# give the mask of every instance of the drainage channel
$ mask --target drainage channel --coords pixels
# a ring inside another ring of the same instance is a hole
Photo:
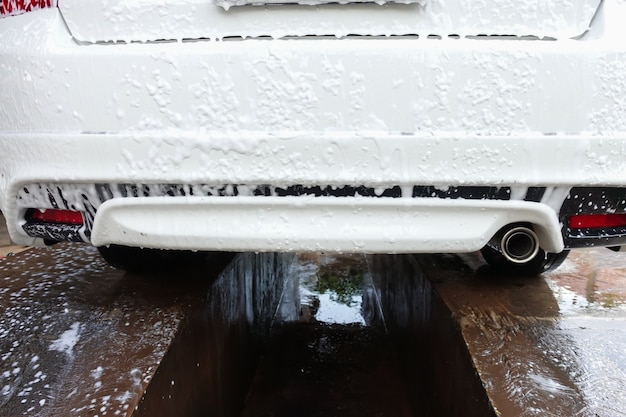
[[[243,417],[388,416],[483,416],[495,415],[456,324],[424,275],[414,256],[298,254],[293,261],[288,254],[244,254],[236,257],[208,290],[207,303],[190,316],[173,342],[132,416],[239,416]]]
[[[384,327],[384,322],[371,277],[368,273],[365,258],[361,256],[339,256],[308,254],[299,256],[291,270],[284,289],[283,298],[262,359],[247,399],[242,417],[278,416],[413,416],[411,402],[399,372],[397,360]],[[419,402],[427,404],[428,398],[422,398]]]

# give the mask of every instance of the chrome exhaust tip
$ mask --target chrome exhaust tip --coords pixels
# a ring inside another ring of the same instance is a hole
[[[537,256],[540,249],[538,235],[531,229],[524,226],[517,226],[506,231],[502,236],[497,243],[499,250],[506,259],[512,263],[521,264],[527,263]]]

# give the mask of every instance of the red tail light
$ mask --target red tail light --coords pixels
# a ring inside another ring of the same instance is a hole
[[[57,0],[0,0],[0,15],[5,16],[12,15],[16,15],[36,10],[43,8],[52,7],[56,7],[57,3]]]
[[[626,214],[586,214],[584,215],[576,215],[569,217],[568,226],[573,229],[594,228],[605,228],[626,227]]]
[[[78,211],[50,209],[43,210],[34,209],[29,217],[33,220],[49,223],[80,225],[84,223],[82,214]]]

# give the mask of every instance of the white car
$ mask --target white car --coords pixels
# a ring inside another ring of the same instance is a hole
[[[172,251],[325,251],[398,253],[483,251],[488,263],[516,273],[539,273],[559,265],[570,248],[589,246],[619,247],[626,244],[626,40],[626,3],[622,0],[491,0],[413,0],[376,3],[274,0],[3,0],[0,12],[0,205],[13,240],[26,246],[76,240],[96,245],[111,263],[122,268],[139,268]],[[177,257],[164,256],[175,265]]]

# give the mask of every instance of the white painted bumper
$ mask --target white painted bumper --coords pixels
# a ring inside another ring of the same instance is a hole
[[[157,198],[114,199],[104,203],[99,209],[92,235],[93,245],[100,246],[114,244],[175,249],[196,249],[234,251],[303,251],[376,252],[388,253],[403,252],[469,252],[481,249],[499,229],[511,223],[529,221],[536,225],[542,247],[549,252],[560,252],[564,246],[559,236],[560,227],[553,211],[545,205],[525,202],[479,201],[445,201],[429,199],[400,199],[289,197],[263,197],[181,198],[155,197]]]
[[[389,135],[382,132],[370,132],[371,136],[347,135],[239,137],[237,141],[219,136],[199,135],[172,136],[112,134],[56,135],[5,135],[1,140],[2,148],[10,157],[1,161],[4,171],[13,173],[4,177],[3,208],[14,241],[24,244],[42,243],[27,236],[20,226],[26,208],[54,208],[46,193],[25,193],[22,188],[35,184],[73,184],[73,192],[58,197],[57,202],[65,199],[75,204],[85,195],[92,201],[99,201],[93,184],[155,184],[314,185],[365,185],[382,188],[398,185],[403,189],[403,198],[360,198],[345,197],[321,200],[300,197],[286,205],[289,212],[308,203],[313,213],[325,210],[336,211],[337,224],[326,231],[324,248],[336,245],[330,233],[344,250],[350,250],[354,239],[345,237],[345,227],[364,227],[364,234],[381,228],[370,224],[375,220],[389,228],[384,236],[394,236],[395,245],[370,241],[364,250],[375,251],[383,247],[397,252],[413,250],[446,251],[473,248],[489,239],[495,227],[502,224],[505,212],[517,213],[510,221],[538,221],[545,229],[543,241],[550,247],[561,247],[557,213],[570,187],[578,184],[621,185],[626,173],[626,145],[622,139],[601,139],[583,136],[555,137],[480,137],[451,138],[408,135]],[[216,219],[224,221],[228,213],[219,212],[227,205],[254,243],[265,249],[266,236],[258,242],[256,210],[275,206],[278,213],[282,203],[261,196],[250,202],[241,196],[191,200],[169,197],[140,205],[154,212],[145,219],[158,219],[160,233],[150,234],[142,226],[137,229],[146,234],[141,240],[122,233],[94,231],[93,242],[138,244],[149,247],[163,247],[164,243],[191,249],[233,247],[234,243],[220,244],[210,227],[190,228],[203,214],[217,208]],[[511,186],[511,201],[414,201],[411,197],[412,187],[421,184],[441,186]],[[114,205],[117,217],[128,208],[130,218],[135,218],[136,204],[129,198],[114,198],[97,208],[96,225],[107,205]],[[310,224],[303,215],[290,217],[300,225],[292,225],[290,240],[298,236],[306,247],[310,244],[309,235],[319,237],[323,232],[306,232]],[[541,203],[522,202],[527,186],[548,186],[555,191],[544,196]],[[352,211],[362,205],[376,214],[367,221],[362,217],[353,218]],[[597,155],[607,148],[615,150],[601,160],[605,170],[580,168],[596,165]],[[186,205],[191,205],[188,226],[180,229],[175,214],[185,216]],[[471,237],[458,240],[458,244],[445,243],[456,233],[462,235],[464,227],[472,230]],[[430,212],[430,216],[418,222],[411,216]],[[404,239],[404,230],[411,227],[410,242]],[[479,213],[484,219],[474,223],[468,220]],[[415,224],[429,225],[433,216],[439,220],[428,227],[411,226]],[[195,236],[185,243],[179,233]],[[248,249],[252,243],[241,241],[240,249]],[[436,239],[433,231],[441,228],[441,239]],[[116,230],[109,225],[118,220],[106,220],[107,229]],[[475,213],[467,218],[466,208]],[[154,204],[163,204],[163,212]],[[402,211],[414,204],[414,210]],[[22,163],[26,153],[29,163]],[[233,207],[242,204],[240,211]]]

